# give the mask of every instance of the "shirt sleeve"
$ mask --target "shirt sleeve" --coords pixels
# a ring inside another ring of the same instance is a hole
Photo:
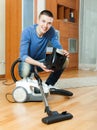
[[[59,37],[57,32],[53,27],[52,29],[52,36],[51,41],[50,41],[53,47],[57,48],[62,49],[62,46],[59,40]]]
[[[29,29],[25,29],[22,33],[21,37],[20,48],[20,57],[22,61],[26,61],[25,60],[28,56],[30,43],[30,33]]]

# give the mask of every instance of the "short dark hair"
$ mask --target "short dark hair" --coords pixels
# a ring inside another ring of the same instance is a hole
[[[53,18],[54,17],[52,12],[48,10],[44,10],[40,12],[39,17],[39,19],[41,15],[45,15]]]

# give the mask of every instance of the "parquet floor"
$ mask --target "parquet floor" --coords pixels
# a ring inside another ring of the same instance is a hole
[[[97,86],[92,87],[73,88],[67,89],[75,94],[71,97],[62,96],[56,95],[49,95],[47,99],[50,107],[52,111],[57,111],[60,113],[64,111],[67,111],[73,114],[73,118],[70,120],[60,122],[49,125],[44,124],[41,120],[42,118],[47,116],[46,112],[45,114],[44,111],[44,103],[42,102],[37,102],[17,103],[12,103],[7,101],[6,97],[6,93],[11,93],[13,90],[15,86],[16,85],[11,83],[13,82],[10,80],[9,79],[6,83],[5,80],[0,80],[0,130],[34,130],[32,129],[39,130],[64,130],[96,130],[97,128]],[[70,71],[67,71],[62,74],[62,78],[77,77],[96,76],[97,76],[97,72],[87,71],[83,71],[74,70]],[[11,95],[10,95],[8,97],[12,102],[13,100]],[[48,75],[42,74],[40,75],[44,78],[43,79]]]

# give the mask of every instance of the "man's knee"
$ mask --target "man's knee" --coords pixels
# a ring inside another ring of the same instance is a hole
[[[31,75],[31,65],[25,62],[20,62],[20,63],[18,67],[19,74],[21,78],[28,77]]]

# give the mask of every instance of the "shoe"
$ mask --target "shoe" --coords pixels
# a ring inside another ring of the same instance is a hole
[[[48,88],[51,89],[53,88],[58,89],[57,87],[52,85],[48,85]]]
[[[57,87],[52,85],[48,85],[45,83],[43,83],[44,94],[45,93],[49,93],[50,89],[54,89],[52,88],[59,89]]]
[[[49,88],[47,84],[43,83],[42,85],[43,87],[44,93],[49,93]]]

